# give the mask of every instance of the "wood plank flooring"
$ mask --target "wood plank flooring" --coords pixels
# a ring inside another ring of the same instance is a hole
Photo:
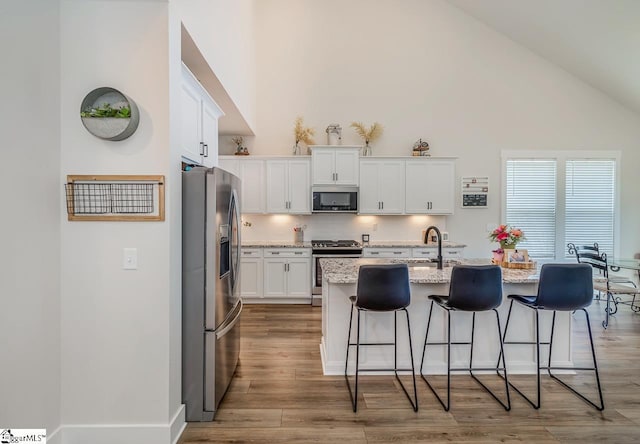
[[[239,368],[213,423],[189,423],[178,444],[211,443],[433,443],[455,442],[484,443],[508,442],[547,443],[628,443],[640,441],[640,317],[622,305],[606,331],[601,326],[604,303],[595,301],[590,308],[605,400],[605,411],[598,412],[553,381],[543,377],[542,408],[536,411],[512,390],[512,411],[506,412],[466,375],[453,376],[451,412],[444,412],[422,380],[418,379],[419,412],[414,412],[392,376],[366,376],[361,378],[359,410],[353,414],[343,376],[323,376],[320,359],[321,308],[308,306],[258,305],[245,306],[242,321],[242,347]],[[582,313],[575,315],[576,343],[575,361],[588,364],[589,353]],[[595,396],[595,384],[591,373],[582,375],[568,376],[568,380]],[[514,375],[513,380],[533,394],[535,387],[535,377]],[[482,377],[497,389],[501,388],[500,381],[492,374]],[[439,383],[444,388],[445,379],[441,377]],[[421,343],[424,338],[413,338]]]

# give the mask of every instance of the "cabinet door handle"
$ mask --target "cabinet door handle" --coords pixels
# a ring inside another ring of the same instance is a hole
[[[338,181],[339,176],[338,173],[335,173],[336,179],[334,180]]]
[[[209,144],[203,144],[204,152],[204,157],[208,157],[209,156],[208,145]]]
[[[382,208],[383,210],[384,208],[384,202],[381,202]]]
[[[200,155],[204,155],[204,142],[200,142]]]

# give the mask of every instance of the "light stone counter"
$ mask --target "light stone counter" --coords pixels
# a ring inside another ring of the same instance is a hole
[[[349,317],[352,308],[348,297],[356,294],[358,267],[363,264],[396,263],[404,262],[410,264],[411,303],[408,308],[411,324],[413,353],[416,373],[420,368],[428,314],[431,304],[428,295],[448,295],[452,266],[446,266],[442,271],[427,265],[423,259],[334,259],[322,259],[323,278],[322,295],[322,340],[320,344],[323,370],[326,375],[343,375]],[[477,313],[474,355],[474,366],[483,367],[495,366],[499,352],[499,345],[496,318],[492,311]],[[506,297],[511,294],[536,295],[538,280],[537,270],[503,269],[503,303],[497,308],[503,331],[510,300]],[[366,312],[361,313],[361,342],[389,342],[393,339],[394,314],[390,313]],[[556,319],[553,352],[554,365],[571,367],[573,363],[571,351],[571,326],[572,318],[570,312],[558,312]],[[508,340],[517,341],[532,340],[535,336],[535,326],[533,310],[515,304],[510,323]],[[505,345],[505,354],[509,373],[535,373],[535,347],[526,345]],[[393,366],[393,347],[366,347],[360,354],[362,368],[385,368]],[[452,341],[469,341],[471,334],[471,313],[453,311],[451,319]],[[424,363],[424,372],[428,374],[446,374],[446,347],[431,347]],[[447,324],[444,310],[434,304],[429,341],[446,341]],[[410,363],[405,316],[398,314],[398,365],[406,368]],[[468,367],[469,346],[456,345],[452,347],[452,367]],[[540,312],[540,328],[543,339],[549,337],[552,312]],[[487,259],[462,260],[465,264],[476,265],[489,264]],[[543,346],[541,352],[545,359],[549,347]],[[354,334],[356,321],[354,316]]]
[[[381,241],[373,240],[368,243],[363,244],[363,247],[368,248],[432,248],[437,249],[437,244],[434,243],[424,244],[424,242],[418,240],[414,241],[403,241],[399,240],[393,241]],[[447,241],[442,243],[442,248],[462,248],[466,247],[466,244],[462,244]]]
[[[357,282],[359,266],[365,264],[405,263],[409,265],[410,282],[420,284],[449,284],[451,275],[452,265],[458,264],[477,265],[489,265],[491,261],[483,259],[462,259],[458,261],[445,261],[443,270],[437,270],[435,263],[419,259],[370,259],[329,258],[320,260],[324,278],[330,283],[339,284],[352,284]],[[525,283],[536,284],[539,278],[537,269],[526,270],[502,268],[502,275],[504,284]]]
[[[242,242],[242,248],[311,248],[311,242],[304,242],[282,241],[246,241]]]

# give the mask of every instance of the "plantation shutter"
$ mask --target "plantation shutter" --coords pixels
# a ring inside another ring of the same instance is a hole
[[[554,259],[555,255],[556,221],[556,161],[541,159],[508,159],[506,163],[506,223],[513,227],[520,228],[525,234],[526,239],[517,246],[528,250],[529,256],[534,259]]]
[[[572,242],[577,245],[582,245],[598,243],[601,251],[605,252],[609,255],[613,255],[614,240],[614,227],[615,181],[616,161],[607,159],[600,159],[596,160],[566,160],[566,184],[565,233],[567,242]],[[569,257],[567,252],[565,257]]]

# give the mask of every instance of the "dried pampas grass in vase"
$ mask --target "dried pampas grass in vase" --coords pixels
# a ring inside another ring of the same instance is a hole
[[[296,118],[294,127],[295,143],[293,150],[293,155],[298,155],[302,154],[301,151],[300,142],[304,142],[307,146],[314,144],[314,142],[311,136],[313,136],[316,131],[312,128],[303,126],[303,118],[300,116]]]
[[[364,124],[360,122],[352,122],[350,126],[354,128],[359,136],[364,140],[365,144],[363,151],[363,156],[371,156],[372,153],[370,144],[376,140],[382,135],[383,129],[382,125],[375,121],[368,129]]]

